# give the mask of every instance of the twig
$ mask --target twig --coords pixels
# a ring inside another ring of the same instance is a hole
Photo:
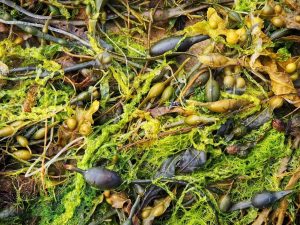
[[[62,154],[70,147],[77,142],[83,140],[84,138],[85,137],[80,137],[76,139],[75,139],[69,143],[63,148],[49,161],[45,164],[45,169],[49,168],[50,165],[55,162],[56,159]],[[33,175],[34,175],[42,170],[42,168],[40,168],[36,170],[35,171],[30,173],[30,172],[35,165],[36,164],[40,161],[42,156],[41,156],[33,163],[32,164],[28,170],[25,174],[25,177],[29,177]]]
[[[34,14],[26,10],[19,6],[15,3],[9,0],[0,0],[0,3],[2,3],[26,15],[34,18],[44,20],[51,19],[51,16],[43,16]]]
[[[81,26],[86,26],[86,22],[83,20],[62,20],[52,19],[51,21],[50,19],[50,24],[55,25],[64,25],[68,26],[66,25]],[[39,20],[34,18],[30,18],[27,17],[23,19],[30,22],[33,22],[38,23],[42,21]]]
[[[43,28],[45,26],[42,24],[25,22],[23,21],[18,21],[12,20],[14,21],[8,21],[1,19],[0,18],[0,22],[6,24],[12,25],[16,25],[19,27],[24,30],[24,26],[28,26],[33,27]],[[78,41],[84,45],[88,47],[91,47],[89,43],[83,40],[77,36],[61,29],[55,28],[50,26],[49,25],[48,30],[65,35],[69,37]],[[43,33],[41,31],[37,30],[38,31],[42,33],[42,34],[36,34],[38,35],[32,34],[41,38],[44,38],[51,41],[55,42],[60,43],[60,38],[57,38],[51,35],[42,35]]]

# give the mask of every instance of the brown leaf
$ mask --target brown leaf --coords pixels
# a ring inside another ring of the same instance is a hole
[[[297,90],[296,90],[290,77],[286,72],[279,72],[278,69],[276,62],[272,59],[271,58],[267,58],[263,60],[261,61],[264,61],[260,64],[261,63],[255,63],[257,69],[264,72],[268,74],[271,80],[271,84],[272,90],[273,91],[275,95],[283,97],[286,100],[292,104],[297,107],[300,107],[300,98],[297,94]]]
[[[1,23],[0,24],[0,32],[3,33],[8,31],[9,30],[7,26],[5,24]]]
[[[73,25],[69,24],[65,25],[67,24],[58,24],[58,28],[62,29],[81,38],[83,39],[87,39],[87,32],[84,27],[79,28]]]
[[[78,14],[74,17],[78,20],[87,20],[88,16],[87,17],[86,11],[84,7],[80,7],[82,8],[79,8],[79,11]]]
[[[298,15],[295,13],[291,13],[287,14],[284,14],[279,17],[284,21],[285,21],[286,28],[293,29],[295,29],[300,30],[300,23],[299,23],[295,21],[295,17]]]
[[[127,207],[125,206],[131,205],[131,201],[128,197],[124,192],[112,192],[108,198],[106,198],[106,201],[114,208],[121,209],[125,207],[126,209]]]
[[[187,111],[180,107],[157,107],[159,108],[155,108],[148,110],[150,112],[151,116],[155,118],[161,116],[172,113],[177,113],[181,115],[190,115],[193,113],[188,111]]]
[[[74,66],[76,63],[71,56],[67,55],[63,55],[63,56],[57,59],[56,58],[56,62],[60,64],[63,67],[61,68],[66,68],[72,66]]]
[[[271,208],[268,208],[263,210],[252,224],[253,225],[258,225],[267,224],[268,218],[269,213],[271,212]]]
[[[292,0],[284,0],[284,2],[287,6],[288,4],[288,7],[298,12],[300,12],[300,7],[298,3],[296,2],[298,1]]]
[[[57,146],[64,146],[70,142],[75,139],[79,136],[78,132],[78,128],[72,131],[64,124],[60,126],[58,130],[58,137]]]
[[[34,105],[35,104],[38,90],[38,86],[37,85],[33,85],[31,86],[30,86],[29,90],[28,90],[26,98],[23,104],[23,111],[26,112],[31,112],[31,109]]]
[[[145,218],[143,220],[143,225],[151,225],[156,217],[158,217],[164,214],[165,210],[166,211],[170,204],[172,199],[171,198],[169,195],[168,197],[157,200],[154,202],[154,206],[152,207],[147,207],[146,211],[147,210],[150,210],[149,215]]]

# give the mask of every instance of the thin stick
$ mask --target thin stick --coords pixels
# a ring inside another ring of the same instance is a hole
[[[82,26],[86,26],[86,22],[83,20],[62,20],[52,19],[51,21],[50,19],[50,24],[55,25],[62,25],[60,24],[65,25]],[[37,23],[41,21],[40,20],[33,18],[29,18],[27,17],[23,19],[27,20],[25,21],[33,22]]]
[[[45,164],[45,167],[46,169],[49,168],[50,165],[62,154],[66,151],[67,151],[69,147],[70,147],[77,142],[83,140],[84,138],[85,137],[80,137],[76,139],[75,139],[68,144],[63,148],[49,161]],[[34,166],[39,160],[40,162],[42,155],[40,158],[33,163],[32,164],[28,170],[25,175],[25,177],[29,177],[33,175],[34,175],[42,170],[42,168],[40,168],[31,173],[30,172]]]
[[[69,37],[78,41],[84,45],[88,47],[91,47],[89,43],[83,40],[77,36],[68,32],[65,31],[61,29],[55,28],[50,26],[49,25],[48,30],[65,35]],[[33,23],[26,22],[22,21],[8,21],[1,19],[0,18],[0,22],[6,24],[13,25],[30,26],[34,27],[43,28],[44,26],[43,24]],[[48,35],[54,38],[56,38],[50,35]],[[22,28],[23,30],[23,27],[19,27]]]
[[[34,18],[44,20],[51,19],[51,16],[43,16],[34,14],[26,10],[19,6],[15,3],[9,0],[0,0],[0,3],[2,3],[26,15]]]

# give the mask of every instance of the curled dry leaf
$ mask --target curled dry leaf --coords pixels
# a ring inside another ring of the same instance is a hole
[[[290,77],[287,73],[279,71],[276,63],[275,60],[271,59],[272,58],[268,58],[263,60],[263,62],[261,62],[257,60],[255,64],[256,69],[268,74],[270,78],[271,82],[272,91],[273,91],[275,95],[283,97],[285,100],[291,103],[296,107],[300,107],[300,98],[297,94],[297,90],[296,90]]]
[[[300,13],[300,7],[298,3],[297,5],[297,1],[293,0],[284,0],[284,2],[287,6],[288,5],[289,8],[291,8],[297,12]]]
[[[30,86],[29,90],[28,90],[26,98],[23,104],[23,111],[26,112],[31,112],[31,108],[34,106],[36,99],[37,95],[36,97],[38,91],[38,87],[37,85],[33,85],[31,86]]]
[[[153,118],[154,116],[154,118],[168,114],[175,113],[179,113],[177,114],[186,116],[190,115],[194,113],[191,111],[186,110],[180,107],[157,107],[159,108],[154,108],[149,110],[150,113]]]
[[[122,209],[125,207],[128,207],[126,206],[131,205],[131,201],[127,195],[123,192],[112,192],[109,197],[106,198],[107,203],[111,205],[113,208]]]
[[[78,131],[78,129],[72,130],[71,130],[65,125],[63,125],[59,127],[58,132],[58,136],[57,145],[60,146],[64,146],[68,144],[70,142],[75,139],[79,136]]]
[[[290,14],[282,15],[280,18],[284,21],[285,21],[286,28],[293,29],[295,29],[300,30],[300,23],[295,21],[295,16],[296,18],[297,14],[291,13]]]

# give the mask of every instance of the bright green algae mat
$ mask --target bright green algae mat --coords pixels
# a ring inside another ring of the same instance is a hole
[[[195,183],[197,188],[202,189],[209,182],[219,181],[234,176],[243,176],[243,182],[237,183],[231,194],[233,200],[249,199],[255,193],[263,189],[274,190],[279,190],[276,173],[280,165],[280,159],[290,154],[290,150],[285,143],[285,138],[283,134],[271,129],[266,136],[267,137],[254,148],[246,159],[242,159],[232,156],[227,156],[221,153],[219,149],[211,147],[206,151],[214,155],[205,168],[188,176],[181,176],[177,178]],[[83,179],[80,175],[76,175],[73,181],[65,187],[61,188],[61,192],[56,198],[58,199],[49,208],[49,203],[46,198],[39,201],[43,206],[38,214],[42,216],[42,224],[85,224],[84,217],[88,220],[90,211],[97,202],[96,200],[100,198],[101,192],[93,189],[86,185]],[[160,163],[168,156],[190,146],[190,134],[181,135],[168,137],[155,142],[150,147],[141,149],[132,149],[128,152],[124,153],[120,153],[120,165],[117,169],[123,174],[123,178],[128,180],[135,179],[137,174],[146,177],[153,176],[149,172],[154,167],[158,167]],[[181,205],[183,196],[174,199],[174,210],[170,218],[166,221],[156,221],[156,224],[207,224],[212,221],[215,221],[215,213],[207,203],[207,198],[209,198],[217,208],[217,204],[212,195],[208,193],[206,197],[203,197],[191,187],[185,190],[184,193],[191,191],[198,195],[199,200],[189,208],[185,208]],[[101,146],[102,140],[108,136],[109,131],[104,130],[102,135],[88,141],[87,148],[87,152],[91,154],[102,155],[109,157],[115,152],[113,140]],[[219,220],[221,224],[229,224],[233,221],[239,221],[238,224],[248,224],[256,218],[257,214],[257,210],[253,209],[249,209],[241,219],[238,211],[228,214],[219,214]],[[104,216],[108,209],[106,204],[99,204],[99,217]],[[135,159],[140,161],[130,169],[125,162],[129,159]],[[82,162],[79,166],[83,167],[89,163]],[[165,184],[155,183],[165,188]],[[146,166],[142,163],[147,162]]]
[[[211,155],[206,165],[198,171],[191,174],[178,176],[175,178],[190,182],[194,185],[186,188],[180,196],[174,196],[172,203],[172,212],[169,217],[156,218],[154,224],[176,224],[180,225],[215,224],[215,209],[219,207],[214,195],[204,188],[209,184],[237,177],[243,178],[234,183],[234,188],[230,191],[233,202],[250,199],[255,193],[265,189],[270,190],[281,190],[287,182],[286,178],[280,184],[277,174],[282,159],[291,154],[290,144],[284,134],[272,129],[270,122],[250,133],[242,139],[254,141],[256,136],[265,135],[264,139],[255,146],[246,158],[241,158],[224,154],[221,149],[221,145],[225,143],[223,139],[215,141],[212,132],[217,130],[226,119],[222,117],[219,122],[204,129],[196,128],[187,133],[156,139],[144,145],[120,151],[119,147],[127,143],[129,136],[124,132],[126,128],[140,111],[136,109],[143,96],[149,91],[152,79],[155,75],[153,71],[133,80],[137,95],[130,96],[119,121],[113,124],[111,120],[100,126],[93,127],[94,133],[86,139],[86,147],[82,158],[78,163],[78,167],[84,169],[92,167],[102,158],[110,160],[117,154],[119,159],[117,164],[109,167],[122,175],[124,182],[120,190],[128,190],[131,180],[138,179],[150,179],[155,173],[154,168],[158,168],[166,158],[183,150],[190,147],[205,151]],[[33,201],[28,200],[25,211],[28,218],[35,216],[39,217],[41,225],[51,224],[56,225],[81,225],[88,224],[91,218],[99,218],[104,217],[111,212],[112,208],[103,201],[102,192],[92,188],[85,183],[81,175],[70,175],[67,182],[56,188],[49,188],[46,196],[41,190],[39,198]],[[4,126],[8,121],[25,120],[38,121],[55,114],[55,120],[62,122],[71,114],[71,109],[64,110],[75,93],[73,89],[69,86],[59,82],[53,87],[44,79],[37,79],[33,81],[23,81],[10,90],[0,89],[1,105],[0,125]],[[62,48],[58,45],[24,49],[15,46],[8,40],[0,42],[0,58],[5,62],[16,55],[25,61],[22,66],[37,65],[42,69],[46,69],[52,72],[60,71],[63,75],[59,64],[50,59]],[[220,224],[249,224],[258,216],[258,209],[250,208],[241,216],[240,212],[224,213],[217,212]],[[40,84],[37,106],[33,108],[32,113],[22,113],[20,108],[26,96],[26,92],[32,84]],[[114,66],[115,71],[114,76],[125,95],[129,93],[123,78],[127,72],[118,64]],[[196,203],[188,207],[182,206],[184,193],[193,192],[198,198]],[[240,0],[236,10],[250,10],[256,7],[257,1]],[[156,127],[168,121],[176,121],[183,118],[172,118],[167,116],[162,119],[148,120],[148,126]],[[261,110],[258,102],[252,109],[234,117],[238,119],[243,119]],[[253,85],[247,89],[247,94],[254,98],[262,93],[260,88]],[[295,151],[293,159],[289,166],[291,171],[297,168],[299,163],[295,159],[299,158],[299,151]],[[203,100],[204,92],[199,88],[193,98],[199,100]],[[111,37],[120,46],[125,45],[123,37]],[[155,184],[171,192],[165,183],[157,181]],[[146,51],[143,47],[132,41],[132,47]],[[9,224],[21,224],[20,218],[14,218]],[[139,56],[136,52],[128,50],[126,53],[130,56]],[[162,65],[156,65],[157,72],[168,63],[164,61]],[[293,216],[295,210],[292,203],[289,210]],[[101,105],[105,108],[106,99],[101,99]],[[69,18],[68,12],[62,9],[62,14]],[[115,220],[104,224],[119,224]],[[281,49],[283,57],[288,53]],[[132,166],[128,161],[136,161]],[[204,192],[205,196],[201,195],[199,190]],[[19,198],[17,204],[23,204]],[[294,189],[300,189],[298,184]],[[51,1],[58,5],[57,1]]]
[[[153,72],[135,78],[133,82],[138,91],[124,106],[124,111],[119,121],[115,123],[109,121],[103,125],[94,127],[94,132],[91,136],[87,137],[85,150],[82,158],[78,163],[78,167],[84,169],[92,167],[101,157],[110,160],[117,154],[119,158],[117,165],[108,167],[120,173],[125,182],[120,189],[124,190],[129,187],[130,181],[136,179],[150,179],[154,174],[153,168],[158,168],[166,158],[187,148],[191,147],[208,152],[210,156],[206,165],[198,171],[184,176],[179,176],[175,178],[191,182],[194,186],[188,186],[180,196],[174,196],[172,214],[167,218],[155,220],[155,224],[213,224],[215,220],[215,211],[218,207],[214,195],[205,189],[208,184],[236,177],[243,177],[241,181],[236,182],[231,192],[232,200],[237,202],[246,199],[250,199],[253,194],[264,189],[271,190],[280,190],[281,186],[276,175],[282,158],[291,155],[291,150],[283,133],[278,132],[271,128],[270,122],[266,123],[257,130],[251,132],[242,139],[255,141],[256,136],[265,134],[265,138],[254,147],[246,158],[239,158],[235,156],[230,156],[223,153],[220,146],[226,142],[222,139],[215,141],[212,132],[217,130],[226,119],[222,117],[218,123],[200,129],[196,128],[187,133],[169,136],[151,141],[142,146],[119,151],[119,147],[125,144],[129,137],[123,130],[141,112],[137,107],[143,95],[149,91],[151,82],[156,72],[162,68],[166,63],[157,66]],[[85,183],[81,175],[71,175],[63,185],[56,188],[49,188],[47,196],[42,190],[37,201],[29,201],[26,210],[27,217],[36,216],[41,219],[40,224],[68,225],[83,224],[88,224],[92,216],[98,218],[103,217],[111,211],[111,207],[103,201],[102,192],[92,188]],[[71,109],[63,110],[75,92],[70,87],[61,83],[56,85],[59,89],[47,84],[45,80],[40,79],[33,81],[23,81],[10,90],[1,89],[0,95],[3,100],[2,107],[1,122],[27,119],[32,120],[38,120],[49,116],[47,109],[51,111],[59,111],[55,116],[56,121],[63,121],[68,115]],[[241,217],[239,212],[225,214],[219,213],[218,217],[220,224],[248,224],[256,218],[258,210],[251,208]],[[21,113],[20,106],[26,96],[26,89],[34,83],[41,85],[39,92],[40,97],[36,106],[31,113]],[[42,49],[29,48],[23,51],[30,52],[36,52],[32,58],[33,62],[39,62],[42,68],[47,68],[49,64],[56,64],[50,60],[54,52],[60,51],[58,47]],[[257,104],[249,110],[234,116],[237,119],[242,119],[262,110],[255,96],[261,94],[259,87],[249,86],[246,94],[252,94],[253,101]],[[190,207],[184,207],[182,203],[184,194],[190,192],[198,196],[198,201]],[[148,127],[156,127],[168,121],[181,120],[167,116],[162,119],[152,119],[148,117]],[[203,89],[198,89],[194,98],[199,100],[203,98]],[[171,193],[166,184],[158,181],[154,183]],[[115,70],[120,74],[125,74],[121,67],[116,66]],[[294,169],[299,165],[296,161],[290,164]],[[42,56],[39,52],[47,51],[50,53]],[[137,162],[131,166],[128,160]],[[19,224],[19,218],[15,218],[15,224]],[[106,224],[118,224],[115,220]],[[7,53],[2,59],[9,58],[9,54]],[[201,195],[199,190],[204,192],[205,196]],[[9,46],[9,42],[1,43]],[[20,57],[26,56],[20,53]],[[226,92],[221,94],[227,96]]]

